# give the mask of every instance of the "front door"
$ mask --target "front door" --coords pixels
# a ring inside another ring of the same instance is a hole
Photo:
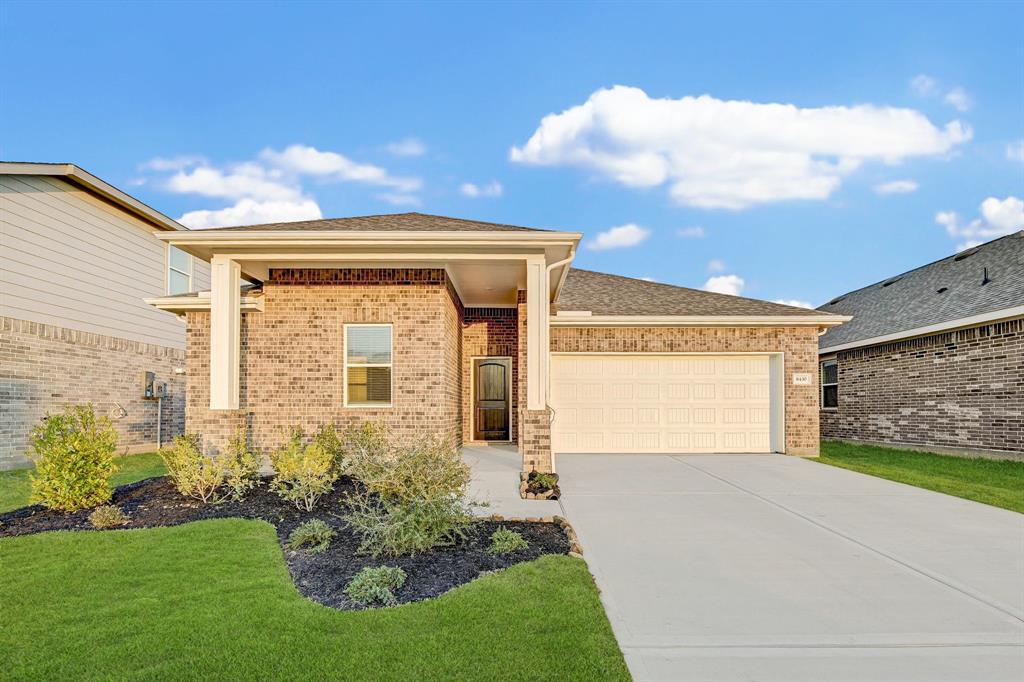
[[[511,358],[484,358],[473,360],[474,372],[474,440],[487,441],[510,441],[510,428],[509,419]]]

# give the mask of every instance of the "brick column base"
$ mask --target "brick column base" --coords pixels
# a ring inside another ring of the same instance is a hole
[[[547,409],[541,410],[522,410],[520,414],[521,436],[519,447],[522,457],[523,472],[537,471],[544,472],[553,472],[553,459],[551,451],[550,426],[551,420],[551,412]]]

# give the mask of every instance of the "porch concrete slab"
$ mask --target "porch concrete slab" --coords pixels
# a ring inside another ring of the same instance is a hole
[[[463,459],[472,469],[470,496],[477,501],[486,502],[487,506],[479,508],[477,512],[480,516],[499,514],[508,518],[523,518],[565,515],[558,501],[546,500],[524,500],[519,496],[520,475],[522,460],[516,447],[508,445],[464,445],[461,450]]]
[[[1019,573],[1015,583],[1009,573],[1024,560],[1024,534],[1017,515],[798,459],[754,456],[705,457],[564,455],[557,458],[563,489],[563,506],[580,537],[614,629],[635,679],[766,680],[998,680],[1024,677],[1024,623],[1014,610],[1014,593],[1024,589]],[[957,558],[940,547],[966,542],[970,527],[987,529],[964,548],[974,556]],[[957,516],[967,516],[947,534],[943,523]],[[922,524],[929,515],[937,520],[922,539]],[[675,492],[666,480],[680,483]]]

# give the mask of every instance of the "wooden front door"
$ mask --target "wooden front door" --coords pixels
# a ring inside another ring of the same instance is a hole
[[[510,441],[510,425],[509,421],[511,358],[484,358],[473,360],[474,402],[474,440],[489,441]]]

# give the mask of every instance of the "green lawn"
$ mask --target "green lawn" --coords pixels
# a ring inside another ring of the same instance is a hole
[[[292,585],[273,527],[260,521],[222,519],[159,529],[94,532],[58,532],[0,540],[0,648],[4,653],[3,676],[9,679],[120,679],[143,680],[344,679],[349,680],[472,679],[476,680],[531,679],[628,680],[628,674],[589,573],[583,561],[564,556],[549,556],[483,577],[435,600],[367,612],[339,612],[303,599]]]
[[[166,470],[160,457],[155,453],[146,453],[115,458],[119,468],[112,480],[115,487],[147,478],[164,475]],[[29,469],[0,472],[0,513],[30,504],[30,484],[28,479]]]
[[[820,462],[1015,511],[1024,513],[1024,462],[1002,461],[941,455],[874,446],[828,441],[822,441]]]

